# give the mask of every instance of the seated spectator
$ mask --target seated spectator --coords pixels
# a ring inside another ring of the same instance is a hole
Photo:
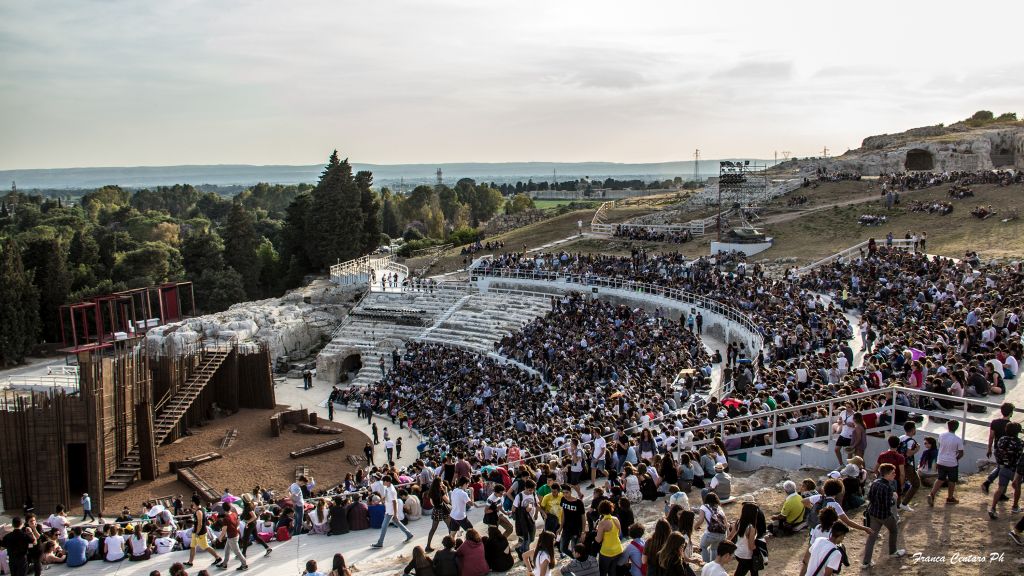
[[[332,501],[329,511],[329,535],[336,535],[347,534],[350,530],[348,520],[345,499],[341,496],[335,496]]]
[[[82,527],[76,527],[72,529],[72,537],[67,540],[64,547],[66,555],[66,562],[69,567],[78,567],[84,565],[87,561],[87,551],[88,545],[85,539],[82,538]]]
[[[435,576],[460,576],[458,563],[456,558],[455,543],[451,536],[445,536],[442,540],[442,549],[436,552],[432,560]]]
[[[148,560],[151,556],[152,550],[149,544],[148,539],[149,531],[144,531],[142,525],[137,525],[131,536],[128,539],[128,544],[129,560],[136,561]],[[151,525],[146,527],[151,529]]]
[[[56,541],[49,540],[44,543],[41,551],[40,562],[43,566],[65,563],[66,559],[65,552],[61,549]]]
[[[354,531],[361,530],[365,530],[370,528],[369,512],[367,505],[361,501],[360,494],[354,494],[352,498],[352,502],[348,505],[346,513],[348,523],[350,530]]]
[[[124,551],[125,545],[125,541],[122,535],[122,530],[120,526],[108,525],[103,543],[103,548],[104,560],[108,562],[121,562],[126,556]]]
[[[573,559],[561,569],[562,576],[598,576],[599,572],[598,560],[596,556],[589,555],[586,545],[579,544],[574,547]]]
[[[495,524],[488,527],[488,535],[483,537],[483,541],[486,561],[491,571],[496,572],[505,572],[511,569],[515,562],[511,546],[507,537]]]
[[[329,530],[328,519],[328,511],[326,501],[320,498],[317,502],[313,510],[310,511],[308,515],[311,525],[310,533],[323,535],[327,534]]]
[[[481,536],[475,529],[471,529],[466,532],[466,539],[457,550],[455,554],[459,565],[459,576],[485,576],[490,570],[486,560],[485,552]]]
[[[772,523],[768,529],[775,535],[789,535],[806,527],[804,520],[806,513],[806,509],[803,505],[803,497],[797,491],[796,484],[792,481],[788,480],[783,483],[783,488],[787,495],[782,506],[780,513],[771,517]]]
[[[426,554],[421,546],[416,546],[413,550],[411,559],[404,569],[403,574],[405,576],[412,574],[419,576],[434,576],[434,570],[432,560]]]

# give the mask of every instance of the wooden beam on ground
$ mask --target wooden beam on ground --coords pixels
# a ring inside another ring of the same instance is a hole
[[[232,430],[227,430],[225,436],[222,440],[220,445],[220,449],[225,449],[229,447],[236,441],[238,434],[238,429],[230,429]]]
[[[324,453],[342,448],[346,445],[343,439],[335,439],[316,444],[312,446],[295,451],[290,452],[290,458],[297,458]]]
[[[194,490],[204,502],[214,502],[219,500],[221,496],[219,492],[211,485],[199,476],[192,468],[184,467],[177,470],[177,478]]]
[[[201,464],[222,458],[222,455],[216,452],[209,452],[193,456],[192,456],[184,460],[174,461],[170,462],[170,470],[174,472],[182,468],[193,468]]]
[[[341,434],[343,431],[339,429],[328,426],[318,426],[300,423],[296,425],[296,431],[301,433],[312,434]]]

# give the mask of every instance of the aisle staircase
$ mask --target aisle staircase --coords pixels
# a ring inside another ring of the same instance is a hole
[[[153,411],[161,413],[153,421],[155,446],[160,446],[206,387],[222,364],[230,355],[231,349],[226,347],[204,349],[200,364],[174,395],[170,397],[161,405],[156,406]],[[126,456],[117,468],[108,478],[104,486],[104,490],[126,490],[134,481],[141,469],[138,446],[136,445]]]

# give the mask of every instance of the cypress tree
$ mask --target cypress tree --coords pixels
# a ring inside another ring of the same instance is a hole
[[[380,243],[381,226],[381,204],[371,189],[373,178],[372,173],[368,171],[359,171],[355,178],[360,194],[360,206],[362,214],[363,230],[363,240],[360,253],[369,253],[375,250]]]
[[[254,216],[239,202],[234,202],[228,215],[224,228],[224,259],[227,264],[241,275],[242,283],[246,293],[251,299],[259,295],[260,262],[257,258],[257,248],[259,244],[259,238],[256,232]]]
[[[12,238],[6,238],[0,250],[0,365],[6,366],[21,363],[36,343],[40,328],[39,313],[39,295],[36,287],[32,282],[31,274],[24,269],[19,247]]]

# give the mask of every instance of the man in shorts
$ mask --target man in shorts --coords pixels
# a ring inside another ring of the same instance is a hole
[[[964,453],[964,445],[962,440],[955,434],[960,424],[956,421],[951,420],[946,423],[948,431],[941,434],[938,439],[938,456],[936,462],[938,474],[928,497],[928,506],[934,506],[935,496],[944,484],[948,486],[948,491],[946,501],[947,505],[960,503],[955,497],[955,488],[959,478],[958,471],[958,464]]]
[[[192,514],[195,525],[190,544],[190,549],[189,560],[183,565],[187,568],[192,567],[197,548],[212,555],[216,560],[213,566],[219,566],[223,560],[213,548],[209,541],[209,532],[208,519],[205,511],[202,506],[202,502],[198,495],[193,495],[192,500]]]
[[[1006,426],[1003,434],[995,444],[995,455],[997,464],[996,473],[997,487],[993,495],[991,505],[988,512],[990,519],[997,520],[996,506],[1006,491],[1007,487],[1014,478],[1018,462],[1024,449],[1024,442],[1018,437],[1021,431],[1021,424],[1014,422],[1009,422]],[[1015,503],[1019,502],[1019,483],[1015,487]],[[1013,513],[1019,513],[1020,509],[1015,506]]]

